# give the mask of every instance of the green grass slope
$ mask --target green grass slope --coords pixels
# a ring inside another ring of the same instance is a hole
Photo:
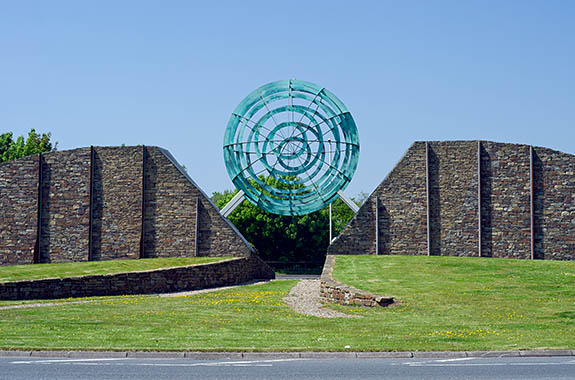
[[[338,256],[334,273],[337,280],[373,292],[397,297],[403,303],[389,308],[369,308],[329,306],[362,317],[325,319],[296,314],[282,301],[296,281],[278,281],[187,296],[161,297],[156,295],[98,298],[89,303],[64,303],[58,306],[15,309],[1,309],[10,303],[0,302],[0,349],[180,350],[315,351],[472,350],[507,350],[549,348],[575,348],[575,263],[468,258],[386,256]]]
[[[405,340],[405,347],[455,350],[474,349],[575,348],[575,262],[517,260],[465,257],[376,256],[337,256],[334,275],[337,280],[374,293],[392,296],[402,302],[397,311],[391,310],[384,322],[399,327]]]
[[[0,267],[0,283],[5,282],[25,280],[33,280],[51,278],[58,278],[108,274],[142,271],[207,263],[215,262],[231,258],[229,257],[179,257],[177,258],[164,258],[129,260],[116,260],[66,263],[8,266]]]

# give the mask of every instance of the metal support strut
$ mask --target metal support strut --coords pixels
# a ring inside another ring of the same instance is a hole
[[[237,194],[220,210],[221,215],[222,215],[227,218],[244,200],[245,198],[245,194],[243,190],[239,190]]]
[[[342,190],[339,190],[337,193],[340,198],[354,213],[357,213],[359,210],[359,206],[352,200],[344,194]]]

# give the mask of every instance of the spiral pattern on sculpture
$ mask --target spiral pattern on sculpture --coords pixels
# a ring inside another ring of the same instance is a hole
[[[309,82],[295,80],[271,82],[250,93],[235,109],[227,126],[224,139],[224,154],[227,171],[236,188],[243,190],[247,198],[258,207],[270,212],[283,215],[302,215],[321,209],[336,199],[338,191],[344,189],[351,180],[357,166],[359,151],[359,142],[356,125],[349,111],[337,97],[326,89]]]

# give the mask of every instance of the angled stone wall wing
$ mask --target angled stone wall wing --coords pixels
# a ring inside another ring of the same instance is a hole
[[[0,164],[0,265],[14,265],[18,264],[160,257],[191,256],[248,256],[256,252],[231,223],[219,213],[218,209],[167,150],[156,147],[135,146],[131,147],[91,147],[47,153]]]
[[[347,226],[328,248],[328,254],[403,254],[469,256],[533,259],[575,259],[575,156],[545,148],[485,141],[435,141],[431,142],[415,142],[396,166],[370,196]]]
[[[154,147],[146,147],[145,204],[145,232],[144,257],[151,257],[174,256],[176,251],[185,256],[229,256],[233,252],[233,256],[245,256],[255,252],[250,245],[231,223],[219,213],[219,209],[212,203],[210,199],[195,183],[169,152],[163,149]],[[196,220],[200,222],[196,230]]]
[[[328,248],[328,254],[423,254],[427,251],[426,238],[426,204],[425,143],[416,142],[408,150],[400,161],[384,180],[367,199],[359,210],[342,232]],[[375,237],[377,229],[380,235]]]

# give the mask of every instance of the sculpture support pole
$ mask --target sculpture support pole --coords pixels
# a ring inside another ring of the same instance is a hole
[[[241,190],[239,190],[237,194],[220,210],[220,214],[227,218],[244,200],[245,198],[245,193]]]
[[[339,190],[337,193],[340,198],[354,213],[357,213],[359,210],[359,206],[352,200],[344,194],[342,190]]]
[[[329,207],[329,239],[330,245],[333,239],[332,226],[332,205],[330,202]]]
[[[331,244],[333,240],[333,236],[332,219],[332,203],[330,203],[329,206],[329,243]],[[329,149],[329,157],[330,161],[329,164],[332,165],[332,154],[331,139],[328,139]]]

